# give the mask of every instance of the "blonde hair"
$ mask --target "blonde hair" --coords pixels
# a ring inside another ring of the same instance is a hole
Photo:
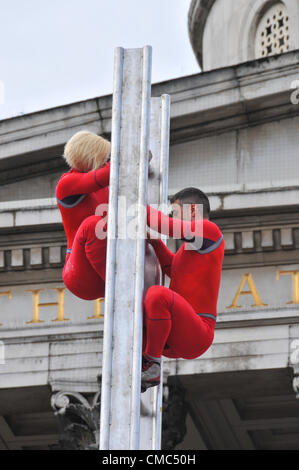
[[[101,168],[107,160],[110,153],[111,145],[109,141],[89,131],[79,131],[71,137],[64,147],[64,155],[63,155],[69,166],[81,172],[86,172]]]

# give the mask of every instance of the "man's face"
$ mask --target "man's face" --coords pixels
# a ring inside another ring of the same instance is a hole
[[[192,215],[192,204],[188,204],[188,203],[183,204],[180,200],[175,200],[172,205],[173,215],[172,213],[173,217],[174,218],[182,220],[186,220],[190,221],[193,220]]]
[[[179,200],[175,200],[172,204],[172,217],[176,219],[180,219],[180,221],[183,217],[183,208]]]
[[[202,218],[201,212],[197,206],[199,206],[199,205],[192,203],[185,203],[183,204],[180,200],[176,199],[172,204],[172,217],[177,219],[184,220],[192,221],[196,219]]]

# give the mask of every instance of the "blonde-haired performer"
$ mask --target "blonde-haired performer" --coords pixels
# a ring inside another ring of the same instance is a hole
[[[110,153],[110,142],[94,133],[86,131],[81,131],[73,135],[70,140],[66,143],[63,156],[70,167],[69,171],[61,176],[56,187],[56,195],[58,206],[60,210],[67,241],[67,253],[62,277],[65,285],[73,294],[82,299],[93,300],[104,296],[105,290],[106,248],[107,216],[109,197],[110,160],[108,160]]]

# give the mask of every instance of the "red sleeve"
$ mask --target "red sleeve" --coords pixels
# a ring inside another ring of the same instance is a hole
[[[189,241],[197,237],[204,239],[208,239],[212,241],[216,241],[220,238],[222,234],[218,226],[214,223],[207,219],[198,219],[191,222],[185,220],[175,219],[170,217],[148,205],[147,206],[147,223],[150,228],[162,234],[167,235],[172,238],[181,239]]]
[[[84,173],[79,172],[69,173],[58,182],[56,189],[56,195],[59,200],[72,195],[84,194],[88,194],[98,190],[105,187],[109,185],[110,169],[110,161],[106,163],[100,169]]]
[[[167,275],[169,277],[171,277],[171,268],[173,259],[175,255],[175,254],[168,249],[161,239],[155,239],[150,242],[152,245],[158,258],[163,273]]]

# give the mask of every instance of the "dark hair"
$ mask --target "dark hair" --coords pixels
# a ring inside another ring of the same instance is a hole
[[[172,196],[171,195],[170,202],[174,204],[174,201],[178,200],[182,203],[189,203],[202,204],[203,206],[203,217],[205,218],[209,218],[210,212],[210,205],[209,200],[206,194],[202,191],[196,188],[190,187],[191,188],[186,188],[178,192]]]

